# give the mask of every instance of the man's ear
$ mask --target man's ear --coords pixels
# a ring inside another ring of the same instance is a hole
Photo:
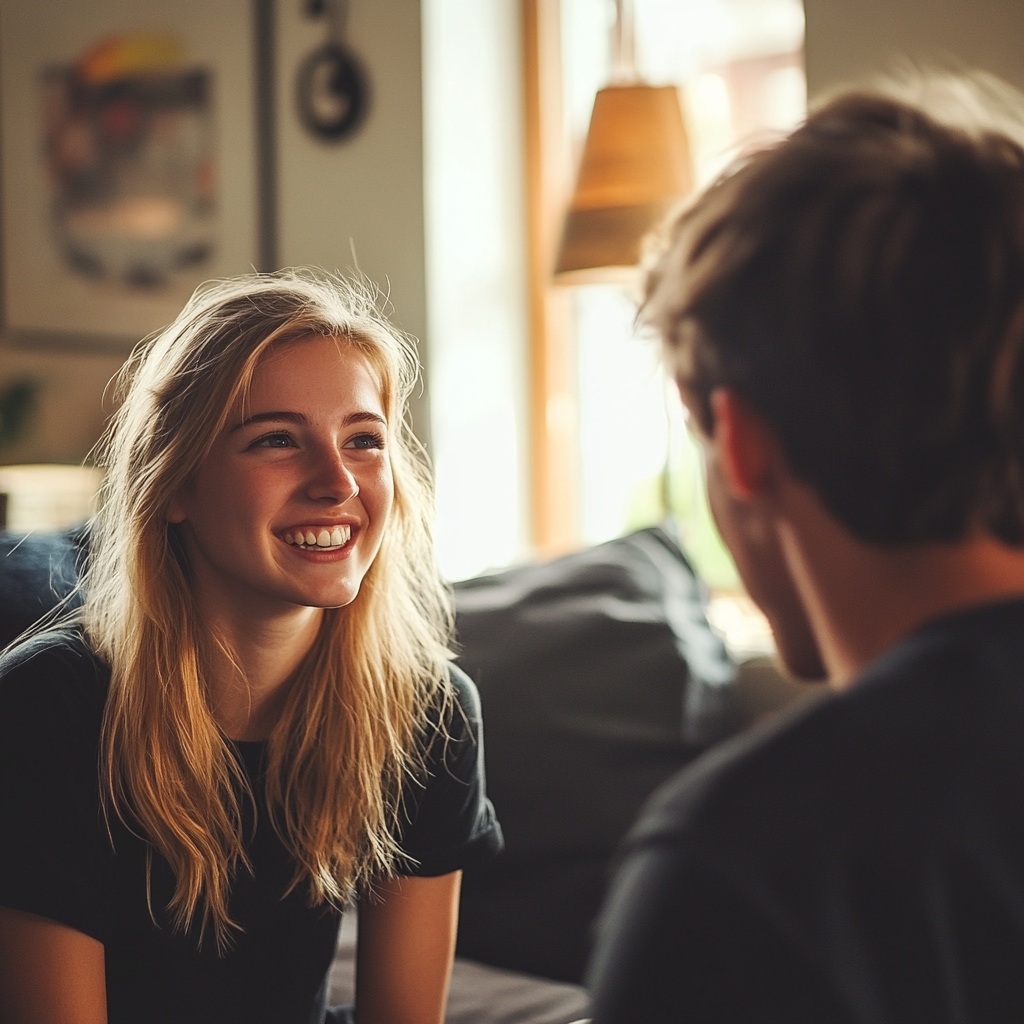
[[[723,481],[736,499],[749,501],[762,495],[774,485],[777,466],[778,448],[773,432],[750,402],[731,389],[718,387],[708,397],[713,420],[712,444],[716,452]]]

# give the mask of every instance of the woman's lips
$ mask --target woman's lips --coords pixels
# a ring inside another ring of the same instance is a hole
[[[332,527],[314,526],[292,528],[284,532],[281,536],[285,543],[306,550],[318,550],[327,551],[336,550],[344,546],[351,538],[352,529],[350,525],[337,525]]]

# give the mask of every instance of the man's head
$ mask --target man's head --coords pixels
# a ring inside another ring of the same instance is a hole
[[[775,430],[795,474],[816,490],[832,514],[863,540],[884,544],[957,539],[979,526],[1014,544],[1024,541],[1024,149],[1008,136],[974,125],[953,126],[925,110],[881,93],[855,92],[840,95],[812,114],[805,125],[782,143],[750,158],[714,185],[672,224],[670,244],[650,274],[644,315],[664,336],[673,368],[700,426],[707,432],[711,421],[709,398],[715,387],[730,387],[749,399]]]
[[[686,402],[704,435],[714,434],[716,394],[736,395],[763,419],[795,479],[813,491],[829,514],[859,541],[884,546],[956,541],[983,532],[1015,546],[1024,543],[1024,140],[1024,99],[989,77],[944,77],[906,86],[842,93],[817,109],[790,138],[739,163],[678,216],[648,277],[644,318],[660,331]]]

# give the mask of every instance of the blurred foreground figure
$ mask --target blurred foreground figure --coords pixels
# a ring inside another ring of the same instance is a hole
[[[829,695],[706,755],[660,789],[633,830],[605,910],[591,971],[596,1023],[993,1021],[1024,1020],[1024,154],[1024,99],[990,77],[948,77],[839,95],[819,108],[791,138],[740,163],[676,219],[648,279],[644,316],[659,331],[706,458],[711,507],[751,594],[770,618],[783,659],[797,675],[829,677]]]

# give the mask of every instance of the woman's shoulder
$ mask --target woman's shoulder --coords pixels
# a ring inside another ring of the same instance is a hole
[[[475,684],[465,671],[454,663],[449,663],[448,670],[448,676],[455,705],[468,717],[474,721],[478,721],[481,713],[479,693]]]
[[[447,667],[447,679],[439,684],[426,708],[420,734],[420,752],[425,758],[428,768],[433,767],[433,763],[446,758],[450,759],[454,751],[467,745],[477,745],[481,727],[481,709],[478,691],[472,679],[457,665],[450,662]]]
[[[427,712],[425,728],[421,735],[425,741],[428,760],[437,759],[445,749],[450,756],[452,746],[475,745],[478,741],[481,730],[481,708],[478,690],[472,679],[455,663],[449,663],[447,685],[440,686]]]
[[[405,811],[409,815],[402,834],[402,847],[417,867],[409,873],[419,875],[441,875],[494,855],[502,846],[501,832],[486,794],[483,761],[483,742],[479,698],[474,683],[460,668],[452,664],[447,668],[450,685],[446,690],[441,721],[433,723],[425,764],[425,777],[406,794]]]
[[[45,714],[59,718],[67,715],[100,714],[105,702],[109,680],[109,670],[93,651],[80,630],[73,626],[39,633],[8,649],[0,657],[0,702],[6,715],[18,710]]]

